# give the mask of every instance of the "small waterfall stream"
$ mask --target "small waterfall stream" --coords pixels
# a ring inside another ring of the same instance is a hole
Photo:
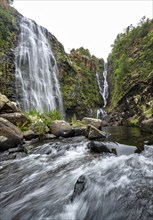
[[[103,108],[105,108],[107,103],[108,93],[108,89],[107,74],[107,63],[105,63],[104,66],[103,76],[104,78],[104,83],[102,97],[103,95],[104,104]]]
[[[104,67],[103,76],[104,81],[103,85],[101,85],[100,80],[99,74],[101,73],[96,73],[97,81],[99,89],[99,92],[104,102],[104,103],[103,107],[98,110],[97,113],[97,118],[102,117],[102,118],[106,116],[107,113],[106,112],[104,109],[105,108],[107,104],[108,93],[108,89],[107,74],[107,63],[104,63]]]
[[[60,90],[60,85],[57,77],[58,71],[57,64],[49,43],[47,39],[47,30],[44,28],[38,25],[33,21],[27,18],[22,17],[20,23],[20,30],[21,30],[19,38],[19,44],[16,49],[15,53],[16,59],[16,88],[17,100],[21,109],[25,111],[29,111],[31,109],[36,109],[42,112],[45,111],[50,111],[56,108],[60,110],[62,114],[64,113],[63,108],[62,96]]]

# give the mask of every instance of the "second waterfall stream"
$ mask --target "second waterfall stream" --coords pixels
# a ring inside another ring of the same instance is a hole
[[[21,109],[25,111],[29,111],[31,109],[36,109],[41,112],[46,111],[50,111],[56,108],[59,109],[62,114],[64,114],[62,97],[60,89],[60,85],[57,77],[58,71],[57,64],[50,45],[47,38],[47,33],[48,33],[46,29],[38,25],[33,21],[27,18],[22,17],[20,23],[20,30],[19,43],[15,51],[16,63],[16,88],[17,100],[19,104]]]
[[[103,104],[104,103],[102,108],[100,108],[97,112],[97,118],[101,117],[103,118],[106,114],[105,110],[103,109],[105,108],[107,104],[108,93],[108,89],[107,74],[107,63],[104,63],[103,79],[103,85],[102,85],[99,74],[101,73],[96,73],[97,81],[99,89],[99,92],[103,100]]]

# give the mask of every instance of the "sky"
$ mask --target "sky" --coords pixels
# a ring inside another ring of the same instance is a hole
[[[72,48],[76,48],[83,47],[89,49],[90,53],[100,58],[104,58],[106,60],[108,55],[111,51],[111,47],[117,35],[118,34],[124,31],[125,28],[131,24],[137,25],[142,17],[145,16],[148,18],[153,18],[153,0],[117,0],[89,0],[68,0],[70,1],[60,0],[14,0],[14,7],[23,15],[35,21],[46,28],[62,43],[64,47],[66,52],[69,53]]]

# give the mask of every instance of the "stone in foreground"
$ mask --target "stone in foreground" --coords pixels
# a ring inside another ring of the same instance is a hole
[[[7,150],[7,149],[16,147],[21,144],[22,144],[23,140],[23,136],[21,131],[13,124],[7,120],[3,118],[0,117],[0,151]]]
[[[59,136],[64,137],[69,137],[73,136],[74,131],[72,129],[71,125],[67,122],[63,120],[56,120],[52,122],[50,126],[50,132],[56,136],[57,137],[61,137]]]
[[[94,141],[90,141],[87,146],[90,150],[91,152],[98,153],[112,153],[118,156],[125,155],[129,155],[134,153],[137,152],[137,147],[135,146],[126,145],[115,142],[106,142]]]
[[[81,175],[78,179],[76,183],[75,184],[74,190],[71,198],[71,202],[73,202],[75,198],[79,196],[84,190],[86,186],[87,182],[87,178],[83,175]]]

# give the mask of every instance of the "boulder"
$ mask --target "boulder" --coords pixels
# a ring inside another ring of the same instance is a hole
[[[85,136],[86,126],[85,127],[75,126],[74,128],[73,126],[74,136]]]
[[[57,137],[61,137],[59,136],[64,137],[68,137],[73,136],[74,132],[70,124],[67,122],[63,120],[56,120],[52,122],[50,126],[50,132],[56,136]]]
[[[0,92],[0,113],[9,113],[16,112],[20,112],[19,108],[18,108],[16,103],[15,102],[11,102],[4,94],[3,96]]]
[[[7,120],[16,125],[20,126],[25,125],[25,126],[29,124],[30,122],[30,121],[25,115],[20,112],[16,112],[14,113],[10,113],[0,114],[0,117],[7,119]]]
[[[101,129],[102,121],[101,119],[97,119],[93,118],[84,117],[81,122],[86,125],[92,125],[98,129]]]
[[[96,141],[93,141],[89,142],[87,146],[90,150],[91,152],[100,153],[113,153],[117,155],[118,156],[125,155],[129,155],[134,153],[138,150],[137,149],[135,146],[131,146],[122,144],[115,142],[104,142]]]
[[[86,186],[87,182],[87,178],[83,175],[81,175],[78,179],[75,184],[74,190],[71,198],[71,202],[73,202],[75,198],[79,196],[84,190]]]
[[[85,135],[88,139],[92,139],[105,138],[107,137],[107,134],[103,131],[99,130],[95,127],[91,125],[88,125],[85,133],[87,134]]]
[[[0,151],[7,150],[7,149],[16,147],[21,144],[23,143],[23,135],[21,131],[13,124],[7,120],[3,118],[0,117]]]
[[[99,153],[111,153],[112,151],[112,150],[109,146],[109,145],[104,142],[92,141],[90,142],[89,142],[87,146],[92,152]]]
[[[151,119],[144,120],[142,121],[140,126],[142,130],[146,131],[147,132],[153,133],[153,118],[149,118]]]
[[[29,130],[27,132],[26,130],[23,134],[23,135],[25,139],[25,140],[29,140],[37,138],[39,136],[35,133],[33,132],[35,131]]]

